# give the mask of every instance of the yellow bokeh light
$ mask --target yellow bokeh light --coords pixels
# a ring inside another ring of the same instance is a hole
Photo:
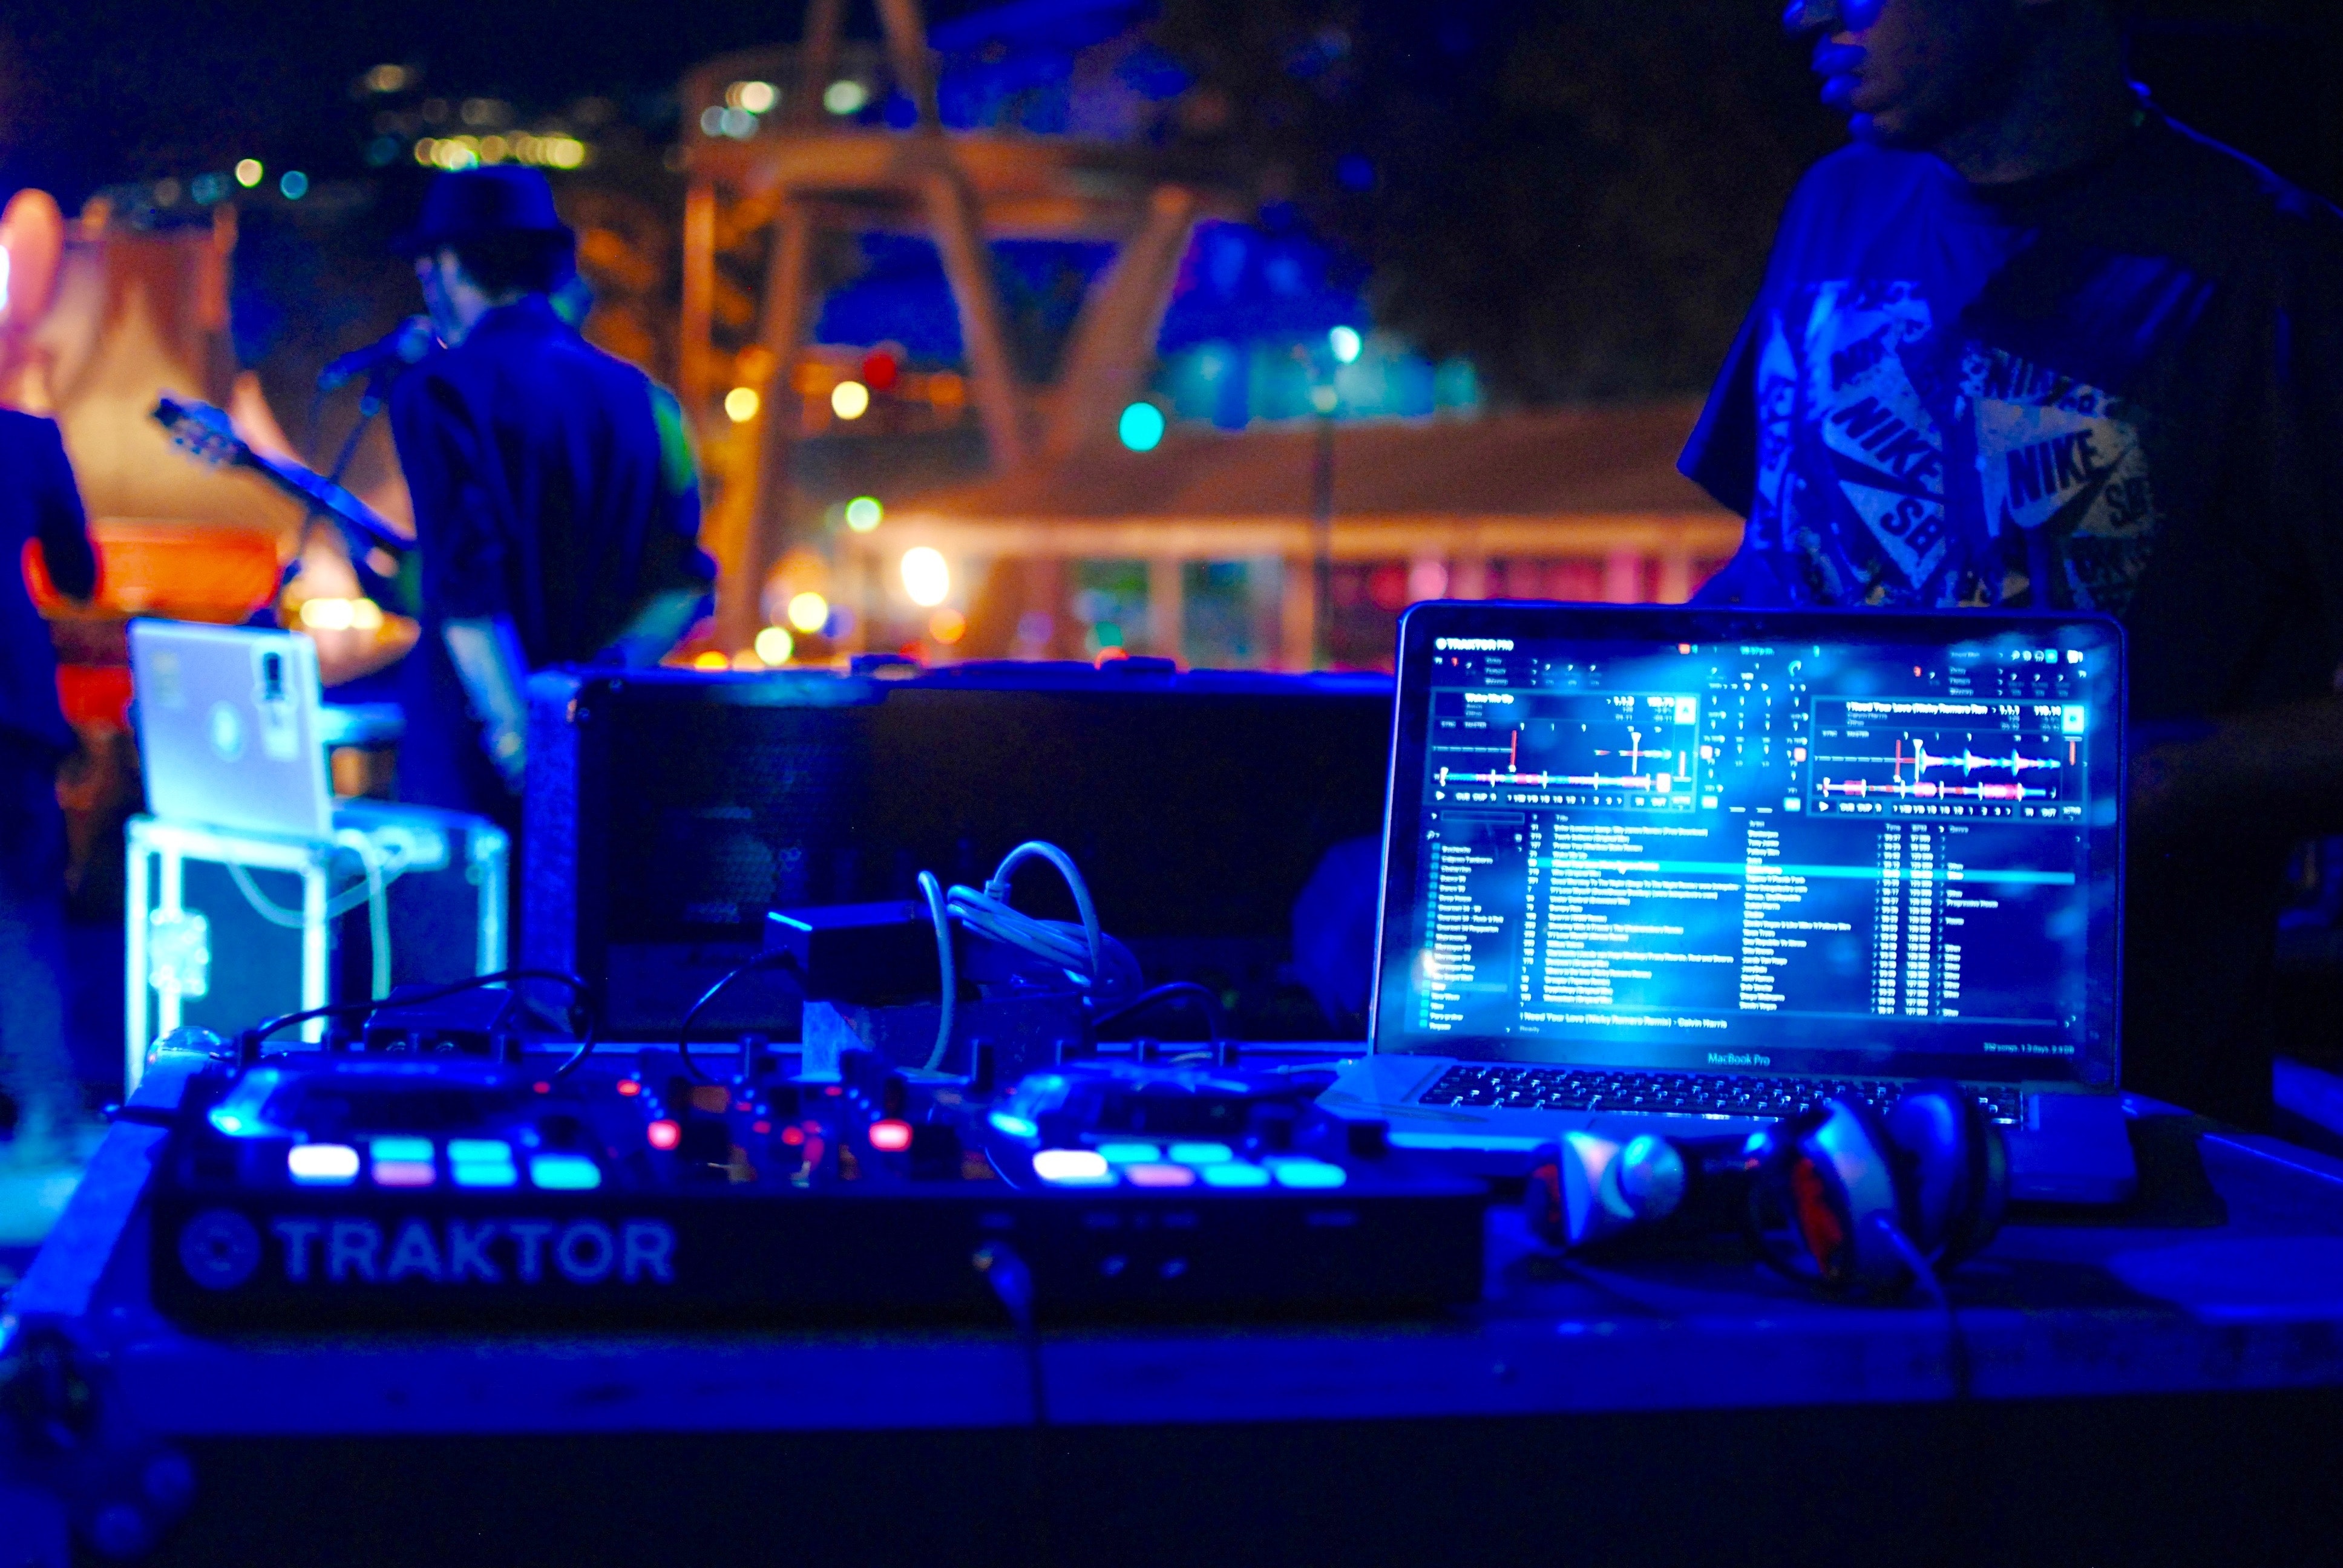
[[[692,661],[692,668],[708,671],[729,669],[730,662],[727,655],[718,650],[709,650],[697,655]]]
[[[313,598],[299,604],[298,618],[303,628],[313,630],[348,630],[353,625],[352,605],[348,599],[338,598]]]
[[[238,184],[246,188],[256,186],[260,183],[265,172],[263,166],[259,160],[246,157],[235,166],[234,173]]]
[[[834,413],[841,419],[850,421],[860,417],[870,408],[870,392],[862,383],[850,379],[839,382],[830,392],[830,403]]]
[[[777,626],[768,626],[759,632],[754,641],[755,653],[768,667],[784,665],[793,654],[794,639],[787,628]]]
[[[805,591],[797,594],[789,599],[787,608],[787,618],[790,625],[801,633],[818,633],[828,622],[830,608],[825,597],[817,592]]]
[[[751,387],[735,387],[727,393],[723,404],[726,414],[734,423],[745,423],[754,418],[759,410],[761,399],[758,391]]]
[[[914,604],[926,608],[940,607],[950,592],[950,575],[949,566],[943,556],[931,547],[920,546],[908,550],[901,559],[900,571],[906,592]]]
[[[929,620],[929,632],[931,639],[945,645],[956,644],[965,633],[967,626],[965,617],[956,609],[947,607],[937,609]]]

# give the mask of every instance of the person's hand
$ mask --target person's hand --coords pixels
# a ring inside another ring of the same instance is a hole
[[[525,734],[518,728],[490,725],[483,728],[483,744],[490,760],[496,767],[508,791],[517,799],[522,795],[526,778],[527,745]]]

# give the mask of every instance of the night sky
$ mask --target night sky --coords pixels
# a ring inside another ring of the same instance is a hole
[[[1778,0],[1152,0],[1159,41],[1232,109],[1211,151],[1249,169],[1268,230],[1310,236],[1373,305],[1374,319],[1434,357],[1466,357],[1500,396],[1533,403],[1695,390],[1706,382],[1756,283],[1773,226],[1797,173],[1845,136],[1840,119],[1818,106],[1803,45],[1781,35]],[[28,183],[52,190],[70,212],[103,186],[223,171],[245,156],[320,181],[351,179],[384,233],[420,197],[420,173],[404,159],[379,179],[363,159],[378,101],[356,90],[360,75],[379,63],[421,67],[425,96],[507,98],[532,124],[598,95],[640,136],[632,167],[657,175],[656,151],[674,134],[673,89],[685,69],[725,51],[791,41],[804,15],[800,0],[369,0],[337,6],[233,0],[0,0],[0,197]],[[2332,198],[2343,191],[2343,8],[2331,0],[2150,0],[2134,67],[2169,111]],[[321,354],[408,304],[399,276],[369,305],[356,264],[273,253],[256,220],[239,252],[240,328],[254,353],[282,327],[307,325]],[[1004,0],[929,0],[932,23],[1001,8]],[[877,37],[871,0],[850,0],[848,35]],[[1082,0],[1027,0],[1012,9],[1082,10]],[[354,255],[371,256],[380,243],[353,230]],[[655,177],[639,193],[656,203],[675,197]]]
[[[689,5],[619,4],[603,0],[403,0],[341,5],[240,3],[236,0],[14,0],[0,8],[0,190],[40,183],[73,203],[93,187],[115,181],[187,174],[253,155],[276,166],[305,166],[325,175],[358,172],[366,111],[352,95],[354,79],[378,62],[423,65],[429,91],[509,97],[530,108],[555,109],[583,93],[618,95],[646,113],[691,64],[720,52],[793,36],[802,8],[769,0],[695,0]],[[971,7],[946,5],[933,11],[948,16]]]

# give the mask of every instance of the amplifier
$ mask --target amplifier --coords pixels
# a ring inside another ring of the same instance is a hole
[[[1104,926],[1131,947],[1150,980],[1199,980],[1229,1000],[1233,1029],[1250,1040],[1330,1039],[1330,1021],[1290,971],[1293,903],[1329,848],[1380,834],[1388,762],[1391,695],[1386,677],[1181,672],[1135,658],[1109,665],[974,664],[896,679],[814,672],[551,672],[534,680],[520,925],[523,962],[577,972],[595,985],[609,1038],[660,1038],[709,983],[757,950],[764,913],[775,908],[915,898],[917,872],[976,885],[1015,843],[1039,838],[1064,847],[1082,868]],[[707,1017],[714,1035],[753,1030],[797,1039],[798,1010],[785,982],[766,975],[733,987]],[[1037,878],[1030,894],[1034,913],[1071,919],[1062,891]]]

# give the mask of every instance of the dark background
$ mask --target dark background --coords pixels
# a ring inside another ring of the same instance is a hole
[[[1469,356],[1497,402],[1534,402],[1694,390],[1705,385],[1755,286],[1773,225],[1797,172],[1844,136],[1838,118],[1818,106],[1804,45],[1781,35],[1777,0],[1062,0],[1070,18],[1120,13],[1141,24],[1195,78],[1165,135],[1206,146],[1244,167],[1265,199],[1264,224],[1322,239],[1391,328],[1433,357]],[[104,186],[224,167],[244,156],[349,186],[389,224],[412,206],[424,176],[407,162],[377,172],[363,162],[370,111],[357,78],[378,62],[419,66],[431,94],[494,95],[557,113],[586,98],[644,151],[646,197],[659,198],[656,154],[675,134],[674,85],[688,65],[727,50],[788,39],[800,9],[756,0],[551,4],[547,0],[417,0],[394,5],[316,6],[236,0],[12,0],[0,14],[0,194],[36,183],[74,208]],[[2328,0],[2148,0],[2135,68],[2171,112],[2332,197],[2343,191],[2343,11]],[[240,257],[240,315],[315,280],[269,280],[257,246]],[[970,0],[942,0],[930,18],[943,23],[991,7]],[[869,4],[850,7],[850,35],[877,37]]]

